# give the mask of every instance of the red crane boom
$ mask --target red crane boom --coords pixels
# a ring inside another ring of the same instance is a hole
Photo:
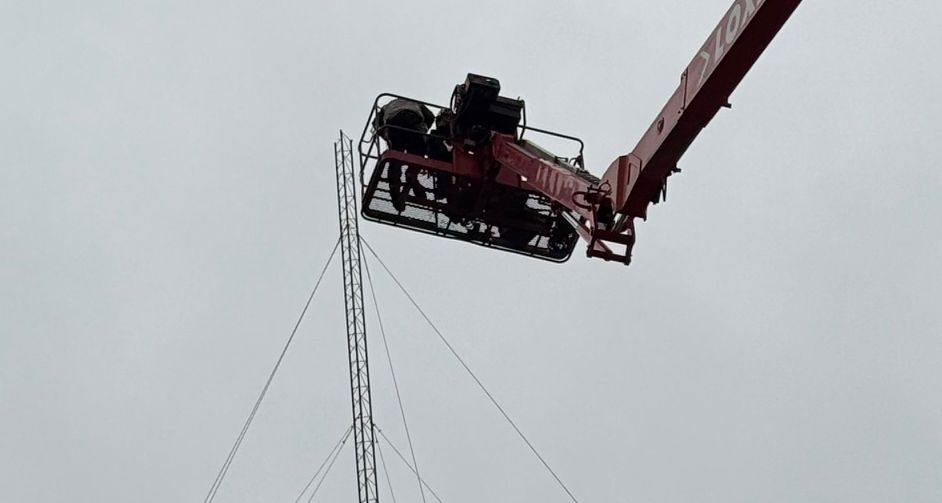
[[[712,119],[721,108],[729,105],[729,97],[759,57],[801,2],[801,0],[736,0],[681,76],[680,85],[631,153],[615,160],[602,178],[612,185],[617,211],[628,216],[646,218],[648,203],[657,199],[666,178],[698,134]]]

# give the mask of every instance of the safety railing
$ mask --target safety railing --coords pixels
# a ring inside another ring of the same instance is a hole
[[[396,99],[406,100],[426,106],[437,116],[441,111],[451,108],[440,105],[408,97],[390,93],[382,93],[374,100],[367,120],[364,126],[358,145],[358,149],[360,164],[360,179],[361,187],[365,187],[365,170],[372,161],[378,161],[384,150],[380,143],[383,131],[392,130],[401,130],[412,134],[421,135],[428,139],[447,141],[452,139],[429,132],[421,133],[394,125],[386,125],[376,129],[373,125],[377,114],[383,104]],[[518,138],[523,139],[528,132],[573,142],[578,145],[578,153],[571,157],[557,156],[555,160],[573,165],[581,169],[585,169],[584,150],[584,142],[579,138],[528,125],[525,105],[522,111],[522,118],[521,123],[518,127]]]

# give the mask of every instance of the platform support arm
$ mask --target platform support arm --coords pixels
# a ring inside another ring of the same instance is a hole
[[[520,183],[547,196],[552,200],[591,222],[594,218],[590,205],[585,204],[585,194],[598,189],[595,184],[571,171],[539,157],[533,154],[516,144],[514,137],[507,135],[495,134],[491,140],[491,153],[496,163],[519,176]]]
[[[614,206],[612,201],[610,184],[593,179],[534,154],[521,147],[512,136],[497,134],[491,138],[491,154],[495,162],[518,176],[521,184],[544,195],[582,219],[577,222],[572,222],[579,236],[588,243],[587,256],[629,264],[631,259],[631,252],[634,242],[634,230],[632,226],[616,232],[613,228]]]

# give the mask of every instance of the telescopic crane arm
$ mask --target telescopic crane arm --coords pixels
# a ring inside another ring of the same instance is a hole
[[[681,76],[681,84],[630,154],[620,157],[611,164],[602,179],[613,187],[611,196],[617,213],[626,217],[646,218],[648,204],[658,201],[668,178],[691,143],[722,107],[729,106],[730,95],[801,2],[801,0],[736,0]]]

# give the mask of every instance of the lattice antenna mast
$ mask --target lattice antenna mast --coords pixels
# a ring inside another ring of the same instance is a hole
[[[334,144],[343,273],[344,294],[353,416],[353,429],[359,499],[359,503],[378,503],[377,473],[375,459],[375,441],[373,423],[363,294],[361,245],[358,228],[358,215],[354,161],[352,140],[341,131],[339,140]]]

